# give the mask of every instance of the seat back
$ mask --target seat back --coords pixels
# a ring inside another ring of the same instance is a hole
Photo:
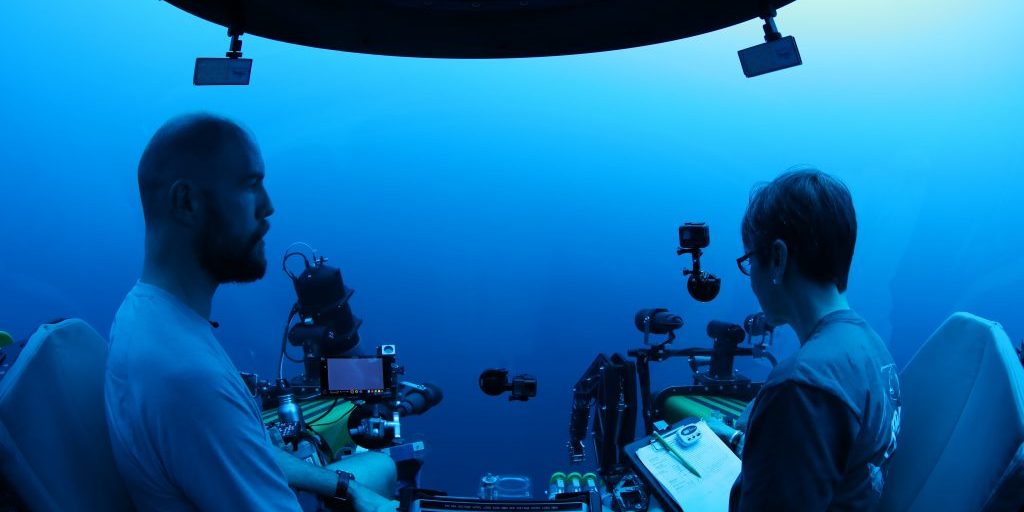
[[[109,511],[132,510],[130,498],[115,467],[105,419],[103,393],[107,345],[105,340],[84,321],[73,319],[41,326],[30,339],[7,375],[0,383],[0,471],[14,490],[31,509],[53,511],[98,510]]]
[[[880,510],[899,512],[950,510],[967,512],[1004,510],[1016,511],[1024,507],[1024,371],[1008,337],[1000,325],[967,313],[956,313],[946,320],[918,351],[900,375],[902,398],[901,430],[897,449],[889,467]]]

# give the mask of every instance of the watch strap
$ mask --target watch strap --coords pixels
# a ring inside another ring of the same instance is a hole
[[[351,481],[355,479],[355,477],[352,473],[341,470],[334,470],[338,476],[335,492],[335,497],[340,498],[348,498],[350,485]]]

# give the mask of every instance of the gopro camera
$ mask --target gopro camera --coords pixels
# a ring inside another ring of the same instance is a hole
[[[690,250],[707,248],[710,243],[710,239],[709,226],[705,223],[686,223],[678,228],[680,248]]]

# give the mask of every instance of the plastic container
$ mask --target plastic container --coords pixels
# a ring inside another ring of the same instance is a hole
[[[526,476],[516,475],[496,475],[489,473],[481,477],[480,490],[480,498],[485,500],[508,499],[519,499],[532,498],[532,486],[530,478]]]

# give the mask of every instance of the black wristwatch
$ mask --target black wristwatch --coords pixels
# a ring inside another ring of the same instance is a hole
[[[345,499],[349,499],[349,490],[350,484],[355,478],[354,474],[341,470],[335,470],[338,476],[335,493],[335,498]]]

